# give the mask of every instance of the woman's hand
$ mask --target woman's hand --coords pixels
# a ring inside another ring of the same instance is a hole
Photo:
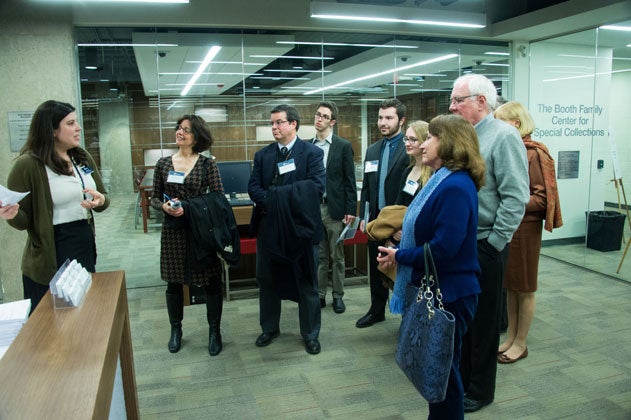
[[[2,206],[2,204],[0,201],[0,218],[3,219],[8,220],[12,219],[17,215],[19,208],[19,204],[17,204]]]
[[[164,203],[163,202],[162,208],[164,212],[174,217],[181,217],[184,213],[183,207],[181,205],[176,209],[172,208],[171,201],[169,200]],[[175,198],[172,201],[177,202],[179,202],[179,199]]]
[[[88,209],[93,209],[104,205],[106,200],[105,201],[105,196],[96,190],[87,188],[83,190],[84,195],[86,198],[81,203],[81,207]]]
[[[397,248],[392,248],[381,246],[379,246],[378,249],[379,252],[377,258],[378,263],[386,267],[395,266],[396,264],[395,255],[397,251]]]

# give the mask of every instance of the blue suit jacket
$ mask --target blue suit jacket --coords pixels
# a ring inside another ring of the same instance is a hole
[[[277,158],[278,144],[275,142],[258,151],[254,157],[252,173],[248,185],[248,192],[251,199],[255,204],[252,214],[250,225],[250,235],[255,236],[258,230],[258,224],[262,215],[267,211],[267,195],[268,189],[273,188],[272,182],[277,171]],[[291,157],[294,161],[296,167],[294,171],[282,175],[282,185],[287,185],[299,180],[310,180],[314,183],[320,198],[323,194],[325,186],[325,171],[323,163],[323,151],[315,146],[298,138],[291,150]]]

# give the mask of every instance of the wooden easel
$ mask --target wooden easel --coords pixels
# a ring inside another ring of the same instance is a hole
[[[627,219],[627,223],[631,223],[631,218],[629,214],[629,207],[627,201],[623,183],[621,178],[613,180],[617,191],[618,197],[618,205],[619,211],[621,206],[620,199],[620,190],[622,191],[622,195],[624,202],[626,213]],[[623,228],[622,236],[623,242],[626,242],[626,246],[616,272],[618,275],[622,265],[631,244],[631,241],[625,240],[624,233],[624,223]]]

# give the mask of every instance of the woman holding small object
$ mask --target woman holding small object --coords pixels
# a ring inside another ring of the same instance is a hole
[[[95,272],[96,256],[95,229],[92,211],[101,212],[109,206],[109,201],[95,162],[88,152],[79,147],[81,130],[74,107],[67,103],[51,100],[41,103],[33,115],[26,144],[15,161],[8,178],[8,188],[18,192],[31,192],[21,200],[16,214],[8,223],[16,229],[27,230],[28,236],[22,260],[24,299],[31,299],[31,313],[49,289],[50,280],[67,259],[75,260],[90,272]]]
[[[201,152],[208,150],[213,142],[211,134],[203,118],[195,115],[184,115],[178,119],[175,131],[175,140],[179,150],[174,155],[159,159],[155,168],[151,206],[164,212],[165,218],[162,226],[160,267],[162,280],[167,282],[166,301],[171,330],[168,348],[171,353],[179,352],[182,341],[183,297],[183,284],[206,287],[207,320],[209,325],[209,338],[208,351],[211,356],[216,356],[223,349],[220,328],[223,300],[221,279],[222,265],[218,257],[210,264],[199,267],[190,264],[187,236],[187,226],[181,201],[202,195],[208,191],[220,191],[223,195],[223,189],[218,168],[213,160],[202,155]]]
[[[428,165],[435,171],[408,207],[403,223],[403,232],[399,248],[379,247],[380,254],[378,262],[387,265],[397,265],[397,276],[390,304],[391,313],[404,313],[406,290],[409,284],[420,285],[420,280],[424,274],[424,244],[429,243],[432,252],[440,284],[445,309],[453,314],[455,319],[454,348],[445,401],[429,404],[429,419],[464,419],[464,393],[459,371],[461,341],[477,308],[477,296],[480,292],[477,278],[480,271],[477,255],[477,235],[478,207],[477,192],[484,182],[485,166],[479,152],[477,133],[469,122],[457,115],[440,115],[431,120],[428,128],[429,134],[421,146],[423,164]]]

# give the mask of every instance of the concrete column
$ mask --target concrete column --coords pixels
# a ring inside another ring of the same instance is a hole
[[[133,185],[130,136],[130,120],[128,103],[124,101],[118,102],[100,102],[99,107],[99,145],[101,161],[101,169],[107,175],[108,170],[112,170],[110,175],[108,193],[122,193],[133,194]]]

